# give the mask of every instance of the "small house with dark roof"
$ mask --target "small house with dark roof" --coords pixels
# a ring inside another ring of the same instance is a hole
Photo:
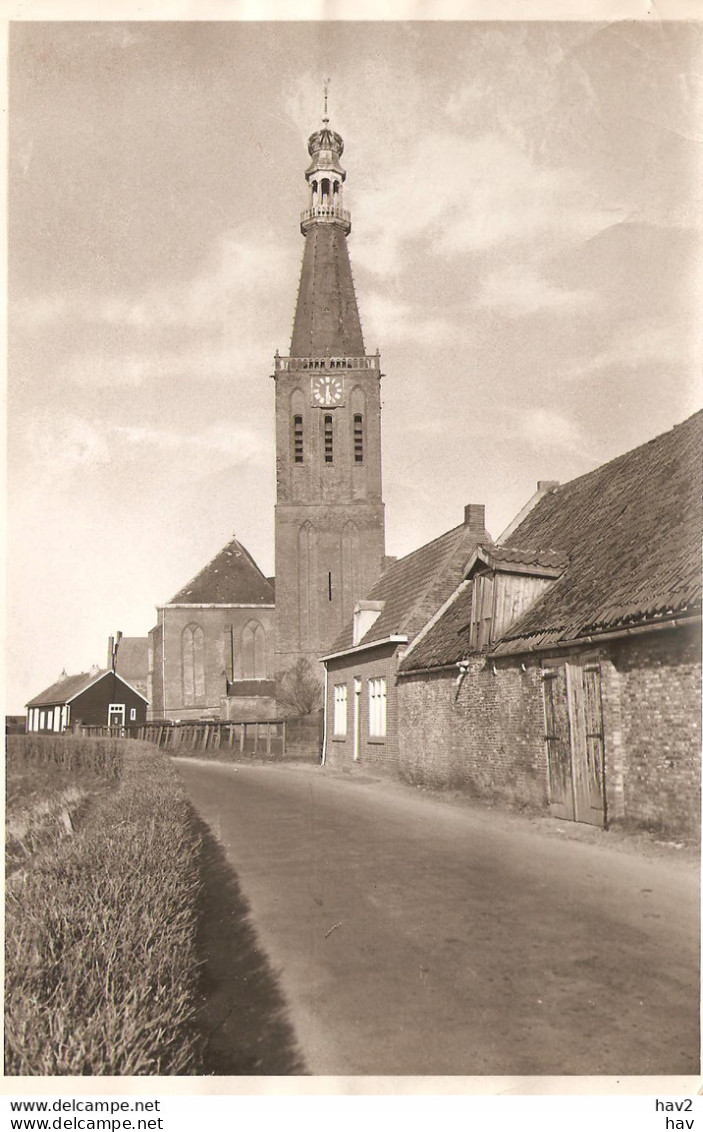
[[[602,826],[625,821],[691,838],[699,833],[701,678],[701,573],[703,413],[699,413],[672,430],[565,485],[540,484],[538,493],[497,542],[478,545],[440,618],[405,653],[398,672],[399,772],[407,781],[463,789],[488,800],[538,806],[558,817]]]
[[[323,659],[326,672],[324,761],[330,765],[349,766],[358,763],[385,772],[397,772],[399,763],[398,736],[398,710],[396,700],[396,670],[404,650],[421,636],[461,580],[466,566],[479,542],[488,540],[483,505],[468,505],[463,523],[397,561],[392,561],[365,598],[356,602],[353,617]]]
[[[111,670],[94,668],[90,672],[73,675],[62,674],[57,681],[27,703],[27,731],[47,734],[65,731],[79,724],[108,726],[136,726],[146,722],[148,701],[145,696]]]
[[[274,580],[265,577],[245,547],[234,537],[209,563],[168,602],[157,608],[158,621],[150,633],[149,680],[152,718],[178,719],[217,718],[255,720],[275,717],[274,653],[275,649]]]

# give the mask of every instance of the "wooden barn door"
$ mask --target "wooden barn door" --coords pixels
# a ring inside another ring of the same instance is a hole
[[[543,672],[545,730],[548,758],[550,805],[553,814],[558,817],[601,826],[605,824],[605,795],[603,773],[603,733],[599,663],[578,658],[570,659],[551,663]]]

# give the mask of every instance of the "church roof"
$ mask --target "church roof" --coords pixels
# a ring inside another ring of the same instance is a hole
[[[513,532],[502,549],[519,557],[529,557],[520,547],[547,548],[550,556],[558,551],[567,563],[560,575],[502,637],[491,652],[496,656],[550,647],[596,634],[698,613],[701,606],[701,551],[703,475],[703,410],[657,438],[546,494]],[[467,654],[472,588],[468,584],[401,667],[401,671],[457,663]]]
[[[365,351],[345,233],[339,225],[331,223],[314,224],[306,236],[291,344],[291,357],[332,356],[364,357]]]
[[[383,602],[383,610],[359,643],[363,644],[387,638],[392,635],[405,635],[411,641],[447,599],[461,580],[465,566],[480,539],[488,537],[486,532],[461,524],[392,564],[366,596],[369,601]],[[353,623],[349,622],[331,648],[330,653],[340,652],[353,647]]]
[[[167,604],[262,605],[273,605],[275,600],[272,580],[266,578],[244,546],[234,537],[204,568],[181,589]]]

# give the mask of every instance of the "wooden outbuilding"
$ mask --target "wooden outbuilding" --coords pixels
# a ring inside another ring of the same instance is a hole
[[[78,724],[106,726],[135,726],[145,723],[148,704],[147,698],[110,669],[104,670],[94,669],[89,672],[75,675],[62,674],[58,681],[27,703],[27,731],[49,734],[63,732]]]

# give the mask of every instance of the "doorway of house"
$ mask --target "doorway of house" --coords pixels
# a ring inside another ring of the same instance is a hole
[[[108,726],[124,726],[125,722],[125,704],[110,704],[108,712]]]
[[[595,658],[569,657],[546,661],[542,670],[546,745],[547,749],[550,809],[554,817],[601,826],[606,825],[606,803],[604,773],[604,745],[601,698],[600,665]]]

